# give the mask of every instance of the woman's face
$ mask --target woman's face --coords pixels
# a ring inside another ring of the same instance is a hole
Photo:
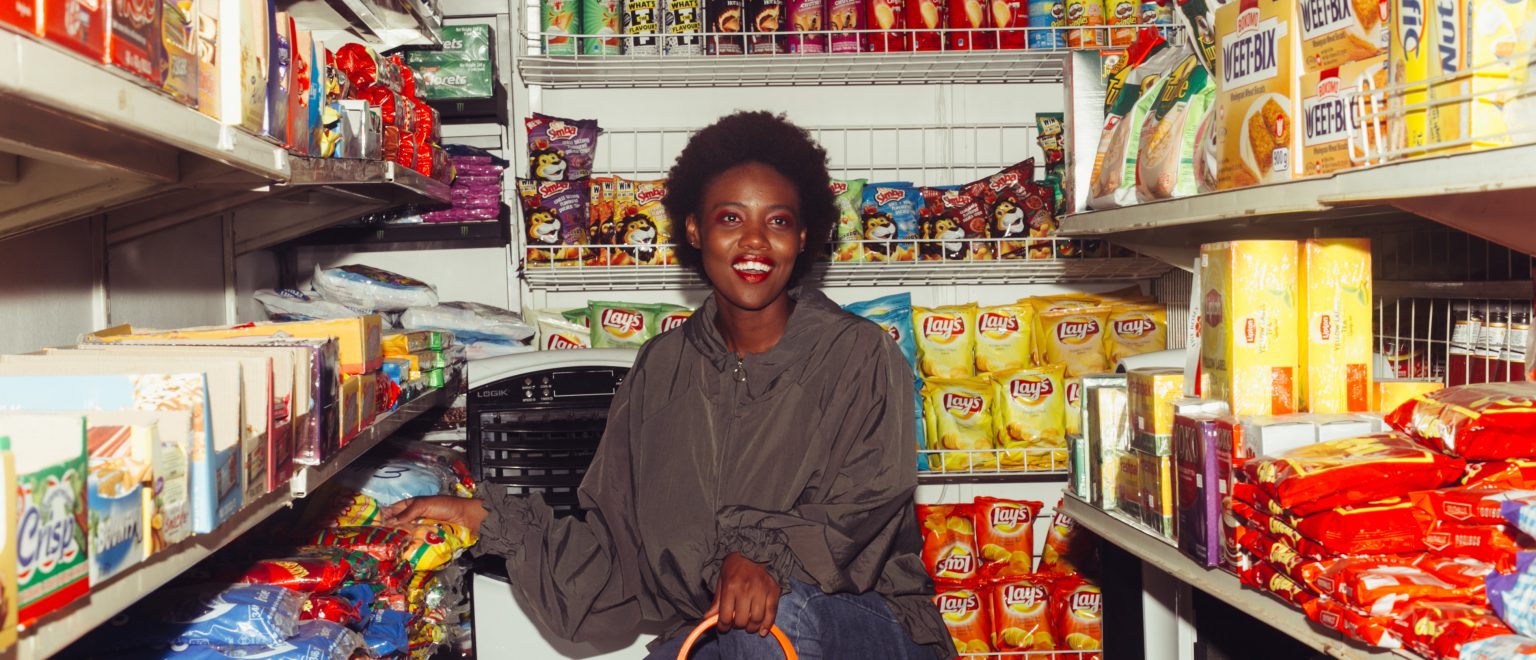
[[[799,197],[795,186],[771,167],[758,163],[745,163],[722,172],[707,185],[702,196],[699,212],[687,218],[687,239],[701,251],[704,270],[723,302],[744,310],[760,311],[784,295],[806,236],[801,220]]]

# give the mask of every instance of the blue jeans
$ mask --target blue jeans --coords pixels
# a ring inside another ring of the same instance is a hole
[[[857,595],[842,593],[826,594],[817,587],[791,580],[789,592],[782,595],[778,603],[775,623],[791,641],[801,660],[845,660],[853,658],[879,658],[883,660],[934,660],[933,652],[915,643],[894,616],[882,596],[874,592]],[[733,630],[723,634],[706,633],[695,645],[689,656],[690,660],[783,660],[784,654],[773,636],[763,637],[740,630]],[[647,660],[675,660],[687,635],[682,633],[647,656]]]

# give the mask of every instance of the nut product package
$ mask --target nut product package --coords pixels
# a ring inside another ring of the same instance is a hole
[[[1512,382],[1457,386],[1414,397],[1388,414],[1387,424],[1439,450],[1471,460],[1495,460],[1536,456],[1536,383]]]
[[[949,261],[968,260],[988,260],[994,258],[990,242],[966,240],[989,238],[989,223],[983,202],[970,194],[956,189],[920,188],[920,193],[925,201],[919,211],[919,234],[923,242],[919,244],[920,259]]]
[[[979,308],[976,324],[975,364],[977,373],[997,372],[1022,368],[1032,365],[1034,320],[1032,307],[1024,304],[1014,304]]]
[[[573,181],[585,179],[590,176],[598,137],[601,131],[596,120],[574,120],[536,114],[524,121],[528,136],[529,172],[530,178],[548,181]]]
[[[862,219],[864,227],[863,261],[915,261],[915,244],[910,241],[919,237],[919,215],[924,203],[920,190],[905,183],[878,183],[864,185]]]
[[[1103,647],[1102,595],[1099,587],[1078,576],[1069,576],[1057,582],[1052,600],[1054,624],[1058,647],[1067,650],[1097,650]]]
[[[1105,352],[1105,331],[1110,313],[1109,307],[1090,307],[1077,309],[1046,311],[1037,313],[1038,323],[1037,337],[1042,363],[1065,365],[1067,378],[1108,371],[1110,367]]]
[[[968,581],[976,577],[980,568],[975,528],[972,521],[973,513],[971,504],[930,505],[917,504],[916,510],[924,543],[923,555],[925,567],[934,579],[959,582]]]
[[[1110,331],[1106,338],[1109,363],[1115,365],[1125,358],[1140,354],[1165,350],[1167,331],[1167,307],[1158,303],[1113,305],[1110,309],[1108,324]]]
[[[835,180],[831,182],[831,190],[835,196],[834,202],[839,212],[839,220],[833,231],[831,246],[833,261],[863,261],[862,241],[864,232],[862,213],[863,190],[867,181],[863,179],[852,180]]]
[[[984,590],[992,617],[991,642],[996,650],[1006,652],[1053,651],[1057,646],[1050,611],[1052,580],[1045,576],[1024,574],[999,579],[993,582]]]
[[[1031,49],[1058,49],[1066,47],[1065,37],[1061,28],[1065,26],[1065,8],[1063,0],[1028,0],[1027,12],[1029,32],[1027,36],[1027,47]]]
[[[1249,481],[1264,490],[1275,503],[1294,514],[1305,516],[1337,507],[1408,495],[1410,491],[1437,488],[1456,482],[1462,474],[1464,461],[1421,447],[1406,436],[1395,433],[1383,433],[1304,446],[1278,457],[1260,457],[1247,461],[1242,468]]]
[[[583,15],[579,0],[540,0],[541,52],[547,55],[577,55],[576,35],[583,33],[582,21]]]
[[[847,311],[876,323],[898,344],[904,356],[916,372],[917,366],[917,348],[914,336],[913,310],[910,293],[899,293],[867,301],[854,302],[844,307]]]
[[[517,183],[525,230],[524,240],[527,262],[539,264],[578,265],[583,261],[584,252],[581,246],[589,243],[586,223],[590,205],[590,185],[585,181],[547,181],[518,179]]]
[[[1022,465],[1031,470],[1050,470],[1057,461],[1053,454],[1063,453],[1066,448],[1063,365],[1048,365],[993,373],[996,425],[996,444],[1000,449],[1003,469],[1019,469]],[[1049,452],[1031,451],[1041,449],[1062,450]]]
[[[847,53],[864,52],[868,40],[861,31],[869,28],[863,0],[827,0],[829,11],[828,25],[832,33],[830,37],[830,53]]]
[[[1107,114],[1095,159],[1089,192],[1089,207],[1095,209],[1117,208],[1136,202],[1137,166],[1142,128],[1153,104],[1158,100],[1171,71],[1187,58],[1189,50],[1185,44],[1174,44],[1167,47],[1155,49],[1143,63],[1131,70],[1118,94],[1116,102]]]
[[[746,7],[746,0],[708,0],[706,15],[710,28],[705,32],[716,33],[706,37],[706,50],[709,55],[739,55],[745,53],[746,36],[744,35]]]
[[[1302,133],[1301,176],[1323,175],[1367,163],[1367,154],[1379,153],[1385,145],[1389,134],[1386,120],[1380,117],[1364,121],[1357,116],[1358,108],[1350,95],[1357,93],[1369,93],[1365,111],[1382,111],[1387,105],[1385,92],[1370,93],[1388,86],[1389,73],[1387,56],[1381,55],[1373,58],[1309,72],[1303,75],[1298,98]],[[1351,136],[1352,129],[1358,132],[1358,136]]]
[[[975,327],[978,309],[974,303],[955,306],[932,308],[914,307],[912,316],[920,371],[925,377],[948,378],[970,377],[974,375]]]
[[[787,0],[787,24],[791,32],[800,33],[807,32],[820,33],[825,31],[825,18],[827,14],[826,0]],[[823,34],[792,34],[787,37],[787,47],[789,53],[827,53],[827,37]]]
[[[667,55],[701,55],[704,49],[702,34],[704,25],[705,0],[661,0],[661,19],[663,34],[663,49]]]
[[[1023,576],[1031,573],[1033,561],[1033,527],[1035,519],[1043,505],[1039,502],[978,497],[972,506],[976,536],[976,545],[982,565],[980,570],[989,578],[1000,576]]]
[[[428,284],[410,277],[359,264],[353,264],[327,269],[316,266],[313,282],[315,289],[327,300],[357,309],[381,312],[395,312],[410,308],[436,305],[438,301],[435,288]]]
[[[945,27],[946,8],[943,0],[911,0],[906,3],[907,16],[905,20],[908,25],[916,31],[912,33],[912,50],[922,52],[943,50],[943,33],[937,31]]]
[[[1301,144],[1297,134],[1295,115],[1301,75],[1301,30],[1297,29],[1295,0],[1248,0],[1225,4],[1216,9],[1216,33],[1221,36],[1221,63],[1214,69],[1220,77],[1220,105],[1226,111],[1218,185],[1221,190],[1291,180],[1299,170]]]
[[[624,247],[615,248],[610,255],[611,265],[666,265],[674,263],[675,258],[672,246],[672,222],[661,202],[666,193],[666,180],[632,181],[620,178],[616,180],[615,199],[615,228],[612,243]]]
[[[1193,195],[1197,192],[1194,164],[1199,124],[1216,96],[1214,82],[1191,50],[1183,49],[1184,57],[1169,73],[1163,88],[1148,110],[1139,140],[1137,159],[1136,188],[1137,200],[1141,202]]]
[[[974,584],[961,584],[953,582],[941,582],[936,585],[936,593],[933,600],[951,636],[954,645],[959,653],[985,653],[993,650],[990,641],[991,623],[988,605]]]
[[[864,0],[867,7],[868,24],[864,29],[873,31],[863,36],[863,44],[866,52],[904,52],[910,50],[910,46],[907,29],[905,3],[910,0]]]
[[[622,24],[619,7],[620,0],[581,0],[581,25],[580,52],[585,55],[619,55],[622,51],[619,35],[622,30]]]
[[[654,306],[614,302],[590,301],[588,308],[592,348],[638,348],[656,334],[655,311]]]
[[[623,53],[629,55],[652,56],[661,54],[659,43],[656,36],[660,30],[660,0],[621,0],[623,9],[622,16],[622,25],[625,36],[623,42]]]
[[[995,48],[995,33],[985,29],[993,27],[989,7],[991,3],[978,0],[949,0],[946,13],[947,41],[947,50],[958,51],[991,49]]]
[[[786,0],[746,0],[746,4],[750,25],[747,49],[749,54],[777,54],[786,52],[786,40],[784,35],[778,33],[785,32],[787,21]]]
[[[1087,48],[1107,46],[1106,32],[1103,27],[1105,23],[1105,0],[1064,0],[1067,46],[1073,48]]]
[[[993,418],[993,394],[990,381],[982,378],[933,378],[926,381],[923,391],[928,422],[927,437],[930,450],[950,450],[942,455],[942,463],[937,467],[930,456],[930,469],[944,471],[995,470],[998,466],[994,443]]]

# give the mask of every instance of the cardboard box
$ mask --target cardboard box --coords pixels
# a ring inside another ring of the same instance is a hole
[[[1141,520],[1142,488],[1141,462],[1137,454],[1131,451],[1116,452],[1113,458],[1116,465],[1113,488],[1116,495],[1115,509],[1125,514],[1134,520]]]
[[[199,61],[197,50],[195,0],[161,0],[160,25],[161,52],[163,56],[164,69],[161,73],[161,86],[164,91],[184,104],[195,107],[198,101],[199,87]]]
[[[378,315],[371,314],[340,319],[271,323],[251,323],[229,328],[219,327],[207,327],[165,331],[148,330],[136,331],[131,326],[122,326],[92,334],[89,342],[112,342],[165,339],[211,340],[256,337],[315,339],[335,339],[338,343],[341,372],[351,376],[379,370],[383,357],[380,342],[382,320]]]
[[[1370,410],[1373,359],[1372,276],[1370,240],[1347,239],[1310,239],[1302,242],[1300,254],[1303,283],[1299,288],[1302,300],[1302,320],[1307,325],[1301,333],[1302,347],[1300,355],[1301,409],[1317,413],[1365,412]]]
[[[19,496],[15,533],[19,611],[18,620],[23,626],[83,596],[89,591],[89,550],[87,542],[85,424],[83,416],[44,415],[0,411],[0,435],[10,439]],[[5,397],[6,405],[14,405],[15,400]]]
[[[1307,415],[1284,415],[1282,416],[1251,416],[1242,418],[1241,423],[1242,435],[1245,447],[1251,456],[1262,456],[1277,457],[1304,446],[1318,443],[1317,426]]]
[[[266,61],[268,69],[265,112],[262,130],[263,135],[286,147],[288,143],[289,105],[292,79],[293,47],[290,16],[282,11],[268,15],[268,33],[270,54]]]
[[[99,414],[87,416],[86,442],[88,473],[86,484],[86,499],[88,512],[89,582],[97,584],[139,563],[145,556],[144,477],[150,474],[159,445],[155,425],[147,423],[127,423],[103,420]],[[152,478],[148,487],[153,490]]]
[[[1357,414],[1314,414],[1309,416],[1317,429],[1318,442],[1328,442],[1336,440],[1358,437],[1385,431],[1384,422],[1379,417]]]
[[[1494,64],[1518,39],[1517,32],[1533,11],[1526,4],[1493,0],[1442,0],[1431,7],[1416,1],[1394,0],[1392,8],[1392,42],[1390,51],[1392,70],[1401,76],[1394,82],[1409,84],[1401,99],[1401,108],[1429,102],[1426,80],[1450,77],[1433,85],[1435,99],[1458,98],[1462,100],[1407,110],[1399,143],[1407,149],[1426,148],[1410,155],[1434,155],[1505,145],[1510,141],[1502,106],[1513,97],[1508,88],[1516,67],[1499,65],[1469,73],[1474,68]]]
[[[0,433],[0,491],[8,495],[0,499],[0,516],[4,516],[0,528],[0,611],[0,645],[0,649],[8,648],[16,643],[19,605],[17,563],[17,535],[14,531],[18,522],[18,498],[9,494],[18,492],[14,456],[11,451],[9,436]]]
[[[1140,490],[1140,508],[1142,521],[1154,530],[1169,538],[1174,538],[1172,457],[1167,455],[1158,455],[1132,450],[1139,462]]]
[[[222,78],[239,81],[237,101],[234,108],[238,109],[238,125],[256,135],[264,134],[271,60],[271,24],[272,8],[268,0],[232,0],[233,7],[227,4],[224,8],[224,22],[220,32],[229,32],[236,37],[234,56],[238,69],[237,75]],[[231,0],[215,0],[227,3]],[[226,52],[222,55],[227,57],[231,54]],[[231,15],[239,17],[231,20]]]
[[[1117,374],[1086,375],[1080,379],[1083,387],[1083,410],[1081,424],[1087,438],[1090,476],[1100,499],[1094,503],[1106,510],[1114,510],[1118,501],[1118,456],[1129,448],[1128,395],[1125,376]]]
[[[392,330],[382,333],[381,346],[385,357],[403,357],[413,353],[429,350],[441,350],[441,346],[433,346],[433,340],[438,333],[423,330],[409,331]]]
[[[182,410],[136,411],[94,411],[87,413],[88,422],[93,427],[113,424],[128,425],[146,425],[153,430],[155,446],[132,445],[133,456],[148,456],[149,466],[142,495],[143,515],[140,527],[143,535],[142,557],[146,559],[191,535],[192,524],[191,515],[189,462],[193,430],[191,411]]]
[[[1183,389],[1183,370],[1174,368],[1139,368],[1128,371],[1129,413],[1132,427],[1131,448],[1159,456],[1168,456],[1171,452],[1171,441],[1174,413],[1172,402],[1181,397]]]
[[[107,0],[112,18],[109,60],[114,66],[138,76],[151,83],[158,85],[162,79],[161,60],[161,21],[162,3],[158,0],[146,2],[136,2],[128,0]],[[2,7],[7,2],[0,2]]]
[[[100,0],[40,0],[44,36],[49,40],[81,54],[94,61],[105,63],[109,60],[108,46],[110,31],[110,23],[107,3]]]
[[[1305,177],[1328,174],[1373,162],[1388,142],[1390,132],[1386,116],[1362,120],[1360,112],[1384,112],[1387,108],[1385,92],[1374,94],[1375,102],[1362,108],[1351,104],[1351,94],[1385,87],[1388,83],[1387,56],[1381,56],[1305,74],[1301,80],[1300,102],[1301,106],[1300,123],[1302,134],[1302,172]],[[1351,137],[1351,126],[1356,128],[1355,136]]]
[[[406,52],[406,61],[415,73],[419,98],[427,100],[467,99],[489,98],[493,97],[495,80],[492,53],[492,33],[489,24],[445,26],[442,34],[443,49],[439,51],[412,50]]]
[[[312,36],[309,31],[298,28],[292,23],[293,40],[291,44],[291,56],[288,119],[287,146],[290,152],[302,156],[309,156],[311,128],[309,122],[311,95],[306,91],[311,88],[314,69]]]
[[[1298,285],[1298,247],[1294,241],[1237,241],[1202,245],[1201,251],[1202,313],[1200,390],[1206,398],[1225,400],[1236,416],[1289,414],[1297,411],[1300,340],[1296,289]]]
[[[1389,0],[1298,0],[1297,10],[1301,36],[1302,61],[1307,72],[1321,71],[1387,54],[1389,38]]]
[[[1216,9],[1216,27],[1222,60],[1217,68],[1220,78],[1217,113],[1225,117],[1224,136],[1221,140],[1217,187],[1222,190],[1291,180],[1298,171],[1301,157],[1299,131],[1295,130],[1301,68],[1300,30],[1295,24],[1295,0],[1237,0]]]
[[[1176,514],[1173,534],[1181,551],[1205,567],[1219,566],[1221,558],[1221,514],[1223,503],[1217,475],[1218,434],[1214,415],[1180,415],[1175,418],[1173,438],[1174,451]]]
[[[225,75],[231,70],[229,64],[218,57],[225,45],[222,37],[221,12],[225,0],[197,0],[194,4],[196,52],[198,57],[197,92],[197,109],[201,114],[223,122],[225,118],[223,102],[234,96],[222,87]]]

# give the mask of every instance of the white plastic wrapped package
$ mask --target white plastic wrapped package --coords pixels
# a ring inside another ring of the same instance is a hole
[[[173,646],[163,657],[167,660],[214,660],[237,659],[287,660],[330,660],[347,659],[364,646],[363,637],[340,623],[316,619],[303,621],[296,626],[293,636],[280,642],[265,646]]]
[[[473,360],[534,350],[528,343],[536,334],[536,329],[515,312],[479,303],[456,301],[428,307],[414,307],[405,311],[400,318],[401,327],[408,330],[426,329],[452,331],[457,341],[465,345],[468,360]]]
[[[296,321],[319,320],[354,317],[366,312],[320,298],[317,292],[306,293],[295,289],[263,289],[255,292],[253,296],[264,308],[270,320],[277,321]]]
[[[438,303],[436,291],[431,285],[413,278],[364,265],[353,264],[322,270],[317,264],[313,283],[324,299],[358,309],[379,312],[395,312],[417,307],[430,307]]]

